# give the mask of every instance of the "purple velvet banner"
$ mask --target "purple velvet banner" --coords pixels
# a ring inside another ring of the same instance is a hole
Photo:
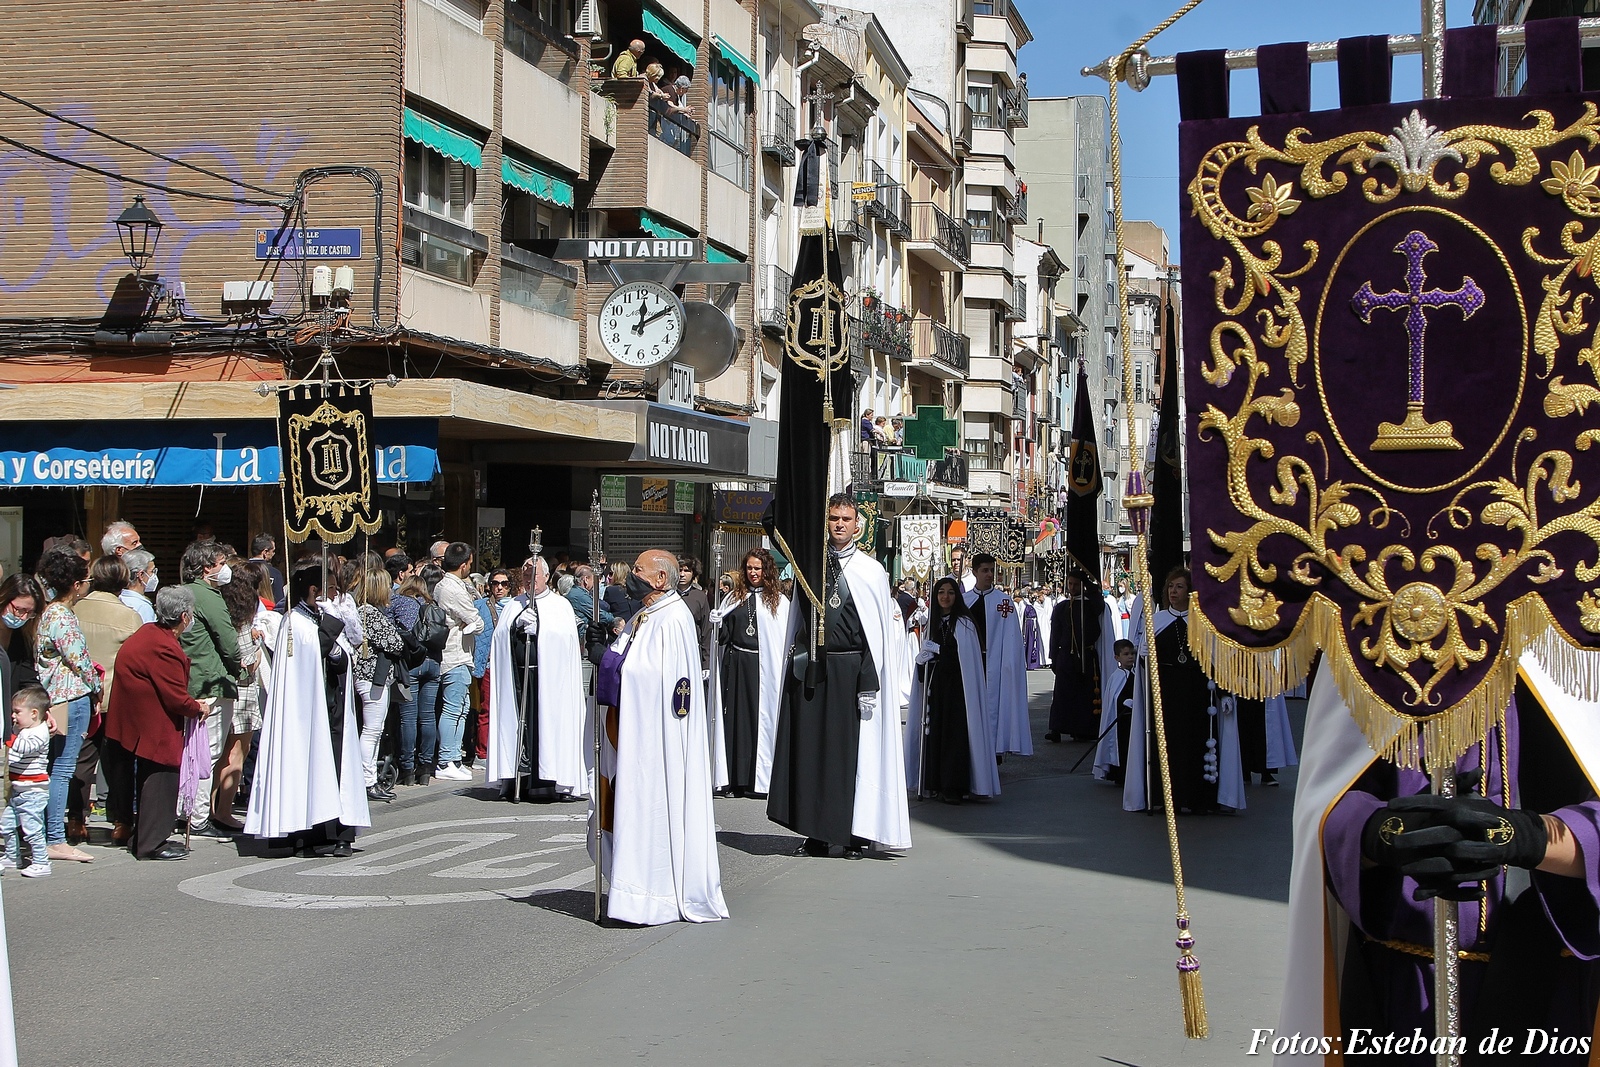
[[[1423,745],[1438,757],[1471,741],[1509,696],[1517,654],[1556,627],[1570,642],[1600,649],[1600,310],[1592,271],[1600,249],[1600,94],[1446,100],[1182,124],[1184,353],[1194,584],[1202,619],[1190,632],[1213,677],[1249,695],[1276,691],[1303,676],[1314,648],[1323,646],[1376,747]]]

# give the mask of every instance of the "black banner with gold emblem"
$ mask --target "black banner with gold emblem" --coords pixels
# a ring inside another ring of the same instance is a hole
[[[289,541],[302,542],[314,536],[328,543],[342,544],[359,532],[371,534],[380,527],[374,495],[375,477],[371,439],[372,401],[368,388],[336,384],[326,388],[315,383],[284,390],[279,397],[279,430],[286,482],[285,519]]]
[[[1072,559],[1072,569],[1086,575],[1096,587],[1100,582],[1100,543],[1099,532],[1102,474],[1088,381],[1086,371],[1079,367],[1073,403],[1073,421],[1068,460],[1068,494],[1065,512],[1067,554]]]

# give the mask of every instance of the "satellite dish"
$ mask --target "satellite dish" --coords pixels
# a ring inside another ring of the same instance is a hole
[[[704,382],[717,378],[732,366],[737,356],[737,333],[735,325],[727,313],[711,303],[696,301],[684,301],[685,322],[682,342],[672,361],[693,368],[697,381]]]

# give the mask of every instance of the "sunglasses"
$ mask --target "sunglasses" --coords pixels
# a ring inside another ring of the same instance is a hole
[[[492,586],[504,586],[509,587],[510,583],[508,580],[492,580],[489,584]]]

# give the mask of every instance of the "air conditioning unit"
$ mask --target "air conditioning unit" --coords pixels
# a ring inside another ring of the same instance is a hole
[[[604,39],[605,35],[595,0],[581,0],[574,25],[573,36],[578,37],[589,37],[596,40]]]

